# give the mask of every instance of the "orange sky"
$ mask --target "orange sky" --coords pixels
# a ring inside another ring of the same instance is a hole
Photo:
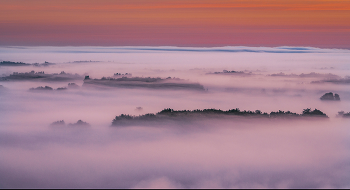
[[[114,0],[29,0],[0,0],[0,45],[111,45],[115,46],[124,45],[164,45],[187,46],[213,46],[234,45],[257,46],[278,46],[282,45],[327,47],[350,48],[350,0],[214,0]]]

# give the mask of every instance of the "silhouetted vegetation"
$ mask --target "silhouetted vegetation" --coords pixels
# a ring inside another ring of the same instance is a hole
[[[99,61],[85,60],[82,60],[78,61],[73,61],[73,63],[81,63],[94,62],[101,62]]]
[[[78,89],[79,87],[77,84],[73,83],[68,83],[68,88],[71,89]]]
[[[343,78],[333,79],[329,79],[317,81],[313,81],[310,83],[319,84],[326,83],[341,84],[350,84],[350,76],[347,76]]]
[[[198,110],[200,109],[194,110],[175,110],[168,108],[155,114],[149,113],[144,115],[134,116],[123,114],[114,118],[111,125],[116,125],[125,124],[129,121],[155,121],[165,119],[175,119],[194,118],[199,117],[197,118],[212,116],[237,116],[259,118],[296,118],[317,117],[328,118],[328,116],[321,111],[317,109],[312,110],[309,108],[303,110],[302,114],[299,114],[288,111],[282,111],[280,110],[276,112],[272,112],[269,114],[265,112],[264,113],[259,110],[252,111],[248,110],[240,111],[238,108],[225,111],[218,109],[208,109]]]
[[[18,62],[6,61],[2,61],[1,63],[0,61],[0,66],[28,66],[32,64],[22,63],[24,62]]]
[[[71,124],[72,123],[68,124],[68,126],[73,127],[89,127],[90,125],[90,124],[81,120],[79,120],[75,123]]]
[[[53,88],[48,86],[46,86],[44,87],[40,86],[36,88],[31,88],[28,90],[46,90],[44,91],[49,90],[53,90]]]
[[[275,117],[288,116],[286,117],[290,116],[294,117],[296,116],[300,116],[299,114],[288,111],[284,112],[286,111],[282,111],[280,110],[277,112],[272,112],[270,113],[270,117]]]
[[[19,62],[5,61],[1,61],[3,62],[0,62],[0,66],[33,66],[37,67],[46,66],[55,65],[55,63],[51,63],[46,61],[43,63],[32,63],[34,64]]]
[[[58,121],[54,122],[49,126],[51,126],[68,127],[66,126],[71,127],[90,127],[90,124],[81,120],[79,120],[75,123],[71,124],[73,123],[71,123],[67,125],[65,124],[64,120],[60,120]]]
[[[338,94],[334,94],[334,96],[332,92],[328,92],[330,93],[326,93],[321,97],[319,98],[322,100],[327,100],[336,101],[340,101],[340,96]]]
[[[66,125],[64,121],[65,120],[61,120],[54,122],[50,125],[53,126],[65,126]]]
[[[119,73],[114,73],[114,77],[132,77],[132,74],[130,73],[123,73],[125,74]]]
[[[336,116],[346,118],[350,118],[350,112],[346,113],[343,111],[338,112],[338,115]]]
[[[321,111],[317,109],[314,109],[312,112],[310,108],[306,108],[308,109],[304,109],[302,115],[303,116],[315,116],[328,117],[326,114]]]
[[[27,72],[23,73],[13,72],[14,73],[8,76],[2,77],[1,76],[0,80],[5,81],[15,81],[22,80],[20,81],[29,80],[36,80],[55,81],[60,81],[75,80],[79,80],[83,79],[83,77],[77,74],[72,74],[66,73],[63,71],[60,73],[46,74],[42,71],[40,72],[30,71],[32,72]]]
[[[200,90],[204,90],[204,87],[198,83],[192,83],[188,81],[182,79],[169,77],[164,79],[157,77],[158,78],[144,77],[125,77],[117,78],[107,77],[103,77],[100,79],[92,79],[88,76],[85,76],[84,82],[83,86],[95,86],[93,85],[102,86],[114,87],[131,88],[142,88],[165,89],[177,89]]]
[[[49,86],[45,86],[45,87],[40,86],[36,88],[31,88],[28,90],[35,91],[42,91],[40,90],[46,91],[50,91],[54,90],[53,88]],[[60,88],[55,89],[59,91],[66,90],[68,89],[66,87],[58,87]]]
[[[137,112],[138,111],[142,111],[144,109],[141,107],[136,107]]]
[[[233,71],[224,70],[221,72],[207,73],[208,74],[213,74],[228,75],[252,75],[252,72],[247,73],[247,72],[240,71],[236,71],[232,70]]]
[[[296,74],[286,74],[282,72],[274,74],[271,74],[267,76],[280,77],[289,77],[294,78],[298,77],[303,78],[319,78],[336,79],[340,79],[341,77],[337,75],[329,73],[327,74],[317,73],[313,72],[305,74],[303,73],[298,75]]]
[[[43,66],[46,67],[51,65],[55,65],[55,63],[51,63],[46,61],[45,62],[40,64],[41,63],[34,63],[33,66],[39,67]]]

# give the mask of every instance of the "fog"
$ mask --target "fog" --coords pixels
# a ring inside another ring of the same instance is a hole
[[[0,61],[22,62],[33,65],[20,66],[0,66],[0,78],[9,80],[0,80],[0,188],[193,188],[349,188],[350,158],[349,118],[336,117],[339,111],[350,112],[350,85],[346,82],[326,82],[332,80],[347,81],[350,69],[350,50],[299,47],[278,47],[274,48],[250,47],[189,48],[175,47],[0,47]],[[114,118],[120,114],[139,115],[159,112],[165,108],[171,108],[175,110],[218,109],[224,110],[235,109],[267,112],[283,110],[301,114],[305,108],[319,109],[330,117],[325,119],[253,119],[236,117],[230,118],[210,117],[189,121],[180,119],[156,124],[139,123],[121,127],[111,125]],[[114,85],[92,88],[85,85],[84,76],[99,80],[103,77],[117,78],[114,73],[131,73],[129,77],[137,77],[143,79],[136,85]],[[188,88],[145,88],[145,81],[148,77],[166,81],[168,77],[179,79],[180,83],[201,85],[205,90],[192,90]],[[19,81],[10,76],[15,72],[24,73],[44,73],[48,80],[21,77]],[[327,92],[338,93],[341,101],[323,101],[319,98]],[[63,72],[68,76],[61,80],[51,79]],[[29,90],[47,86],[54,90]],[[65,125],[50,125],[64,119]],[[45,66],[36,66],[46,62],[52,63]],[[227,73],[223,70],[239,72]],[[78,124],[86,121],[84,126]]]

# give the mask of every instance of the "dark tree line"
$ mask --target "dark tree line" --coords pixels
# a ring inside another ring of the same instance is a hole
[[[143,121],[160,119],[169,118],[178,118],[190,116],[194,116],[225,115],[248,116],[255,116],[267,118],[290,118],[313,117],[318,117],[329,118],[326,114],[321,111],[317,109],[311,110],[309,107],[303,110],[302,114],[294,113],[290,111],[282,111],[280,110],[276,112],[270,112],[270,114],[257,110],[253,111],[247,110],[240,111],[240,109],[238,108],[225,111],[218,109],[207,109],[199,110],[201,109],[191,110],[174,110],[170,108],[166,108],[156,114],[150,113],[144,115],[134,116],[123,114],[114,118],[111,125],[117,125],[124,122],[131,121]]]

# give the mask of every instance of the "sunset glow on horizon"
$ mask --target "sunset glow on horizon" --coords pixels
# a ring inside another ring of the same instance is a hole
[[[0,0],[0,188],[33,189],[51,188],[176,189],[256,189],[283,189],[350,188],[350,0],[29,0]]]
[[[277,46],[285,45],[294,46],[349,48],[350,34],[350,1],[345,0],[339,1],[322,0],[293,1],[289,0],[283,1],[259,1],[255,0],[243,1],[176,1],[172,0],[166,1],[151,0],[147,1],[135,0],[110,1],[106,0],[102,1],[89,0],[85,1],[28,1],[0,1],[0,45],[27,45],[32,46],[41,45],[58,46],[65,45],[80,46],[85,45],[96,46],[123,46],[127,45],[136,46],[142,45],[155,46],[163,45],[178,46]]]

